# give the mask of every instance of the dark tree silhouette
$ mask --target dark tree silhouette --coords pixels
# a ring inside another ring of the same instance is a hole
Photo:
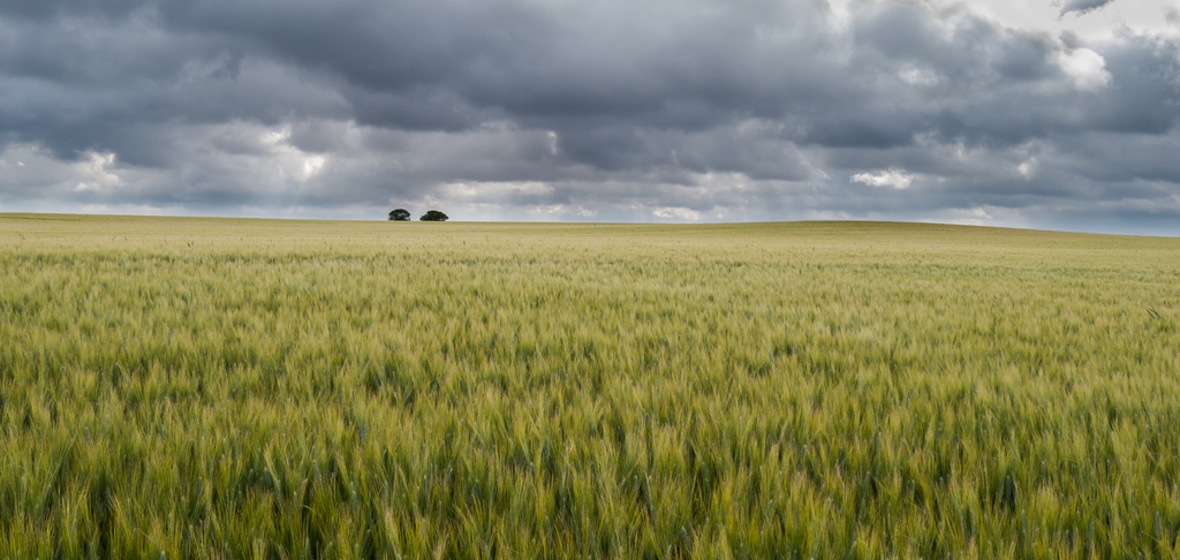
[[[444,213],[440,211],[434,210],[430,210],[420,217],[420,221],[435,221],[442,222],[448,220],[448,216]]]
[[[410,220],[411,216],[410,212],[407,210],[402,208],[398,208],[393,210],[389,212],[389,221],[406,221]]]

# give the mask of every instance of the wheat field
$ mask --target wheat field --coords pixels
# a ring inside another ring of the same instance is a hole
[[[923,224],[836,222],[664,225],[337,222],[0,214],[0,558],[1180,558],[1180,239],[1107,236]]]

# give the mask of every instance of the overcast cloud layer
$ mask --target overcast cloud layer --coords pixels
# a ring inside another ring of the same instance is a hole
[[[1137,27],[1118,11],[1123,0],[1043,1],[1056,18],[1039,25],[999,1],[972,6],[934,1],[826,2],[822,0],[569,0],[98,0],[7,0],[0,4],[0,211],[65,211],[381,219],[393,207],[443,210],[456,219],[650,221],[780,220],[830,218],[925,220],[1063,229],[1180,235],[1180,11],[1173,2],[1141,2],[1136,9],[1158,27]],[[1113,18],[1100,34],[1091,32],[1101,17]]]

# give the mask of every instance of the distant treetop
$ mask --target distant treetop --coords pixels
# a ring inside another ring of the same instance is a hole
[[[389,212],[389,221],[406,221],[410,220],[411,216],[410,212],[403,208],[398,208]]]
[[[430,210],[420,217],[420,221],[435,221],[442,222],[448,220],[448,216],[444,213],[440,211],[434,210]]]

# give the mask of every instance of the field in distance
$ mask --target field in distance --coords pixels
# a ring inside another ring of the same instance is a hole
[[[1180,558],[1180,239],[1108,236],[937,225],[841,222],[675,225],[336,222],[0,214],[0,558],[92,557],[147,558]]]

